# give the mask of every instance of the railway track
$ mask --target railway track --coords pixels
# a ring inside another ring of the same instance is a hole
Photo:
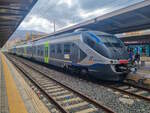
[[[33,83],[34,83],[35,86],[39,88],[42,93],[47,96],[49,100],[52,101],[59,110],[60,111],[64,113],[97,113],[101,112],[108,113],[115,113],[111,109],[92,99],[87,96],[86,96],[80,92],[76,91],[52,78],[45,72],[36,67],[29,64],[19,59],[16,60],[16,58],[12,56],[10,58],[7,54],[7,56],[18,69]],[[40,73],[38,74],[32,74],[28,71],[27,70],[30,69],[36,73]],[[25,68],[26,66],[26,69]],[[27,68],[28,66],[28,69]]]
[[[146,88],[131,84],[126,82],[124,82],[120,83],[111,85],[105,84],[100,84],[103,85],[105,87],[111,88],[112,89],[123,93],[129,95],[136,97],[140,99],[143,99],[149,102],[150,102],[150,89]]]
[[[149,102],[150,102],[150,89],[140,86],[135,85],[127,82],[122,82],[124,83],[119,83],[111,85],[107,84],[98,83],[99,85],[103,85],[103,86],[114,90],[125,94],[131,96],[136,97],[136,98],[145,100]],[[36,69],[38,70],[39,68],[37,65]],[[48,73],[48,70],[47,71]]]

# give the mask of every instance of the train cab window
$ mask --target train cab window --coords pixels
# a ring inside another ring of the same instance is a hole
[[[61,44],[57,44],[57,53],[60,54],[62,53],[62,45]]]
[[[89,35],[85,35],[84,39],[83,39],[85,43],[91,47],[92,49],[95,45],[95,42],[93,41]]]
[[[87,40],[87,44],[91,47],[93,48],[95,44],[96,43],[92,40],[88,38]]]
[[[108,47],[113,47],[122,48],[124,45],[121,40],[120,41],[117,37],[113,36],[101,35],[97,35],[104,44]]]
[[[70,44],[64,44],[64,52],[65,54],[69,54],[70,52],[71,47]]]
[[[104,48],[103,48],[101,43],[98,42],[100,41],[94,38],[96,37],[93,37],[87,34],[85,34],[83,38],[83,41],[94,50],[98,53],[104,55],[102,56],[108,57],[107,53],[106,53]]]

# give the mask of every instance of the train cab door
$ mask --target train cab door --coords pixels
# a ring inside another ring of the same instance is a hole
[[[49,63],[49,52],[48,54],[49,50],[49,44],[47,43],[45,43],[44,48],[44,61],[45,63]]]
[[[73,43],[72,45],[71,54],[71,59],[73,63],[77,63],[78,61],[78,54],[79,56],[78,52],[79,50],[77,45]]]

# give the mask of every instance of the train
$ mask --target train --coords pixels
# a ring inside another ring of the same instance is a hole
[[[66,70],[70,70],[71,69],[82,74],[86,76],[87,74],[96,77],[97,79],[109,81],[117,81],[124,80],[128,74],[130,69],[128,65],[129,61],[128,62],[129,56],[127,50],[123,42],[114,35],[99,31],[87,30],[79,29],[70,33],[60,34],[61,35],[47,36],[45,37],[37,40],[33,40],[26,43],[15,46],[9,49],[9,52],[16,55],[35,60],[36,61],[48,64],[62,68]]]

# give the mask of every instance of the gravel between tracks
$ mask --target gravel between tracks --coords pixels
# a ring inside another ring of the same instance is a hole
[[[102,86],[91,82],[77,77],[73,76],[51,69],[45,67],[31,62],[26,60],[26,62],[27,62],[33,65],[38,66],[40,70],[43,70],[48,71],[46,72],[50,74],[48,75],[56,79],[62,83],[73,88],[74,89],[79,91],[85,94],[98,101],[100,101],[105,105],[109,107],[115,111],[115,112],[120,113],[150,113],[150,103],[146,101],[138,99],[134,97],[128,96],[112,90],[108,88]]]

